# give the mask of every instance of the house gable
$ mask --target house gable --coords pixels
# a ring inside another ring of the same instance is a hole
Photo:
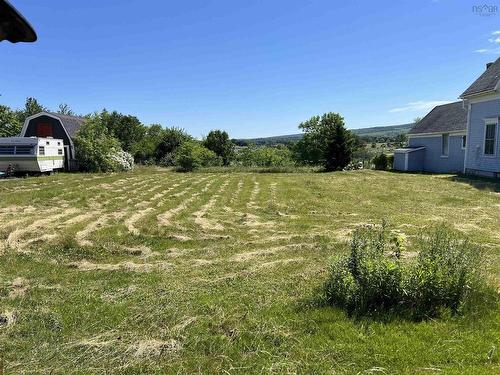
[[[474,97],[498,92],[500,85],[500,57],[495,62],[487,64],[487,68],[462,94],[460,98],[464,99],[468,99]]]

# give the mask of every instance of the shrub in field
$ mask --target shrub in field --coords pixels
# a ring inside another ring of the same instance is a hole
[[[388,164],[388,159],[386,155],[382,153],[382,154],[375,156],[372,161],[376,170],[387,170]]]
[[[286,146],[270,147],[261,147],[249,146],[240,151],[237,155],[236,162],[239,165],[249,167],[262,167],[266,168],[281,167],[287,167],[295,165],[292,159],[292,153]]]
[[[178,168],[178,170],[186,172],[195,170],[201,167],[217,166],[221,164],[221,160],[213,151],[209,150],[196,141],[186,141],[177,149],[175,157],[175,164]]]
[[[339,257],[332,264],[329,276],[324,286],[325,299],[330,304],[343,308],[350,314],[360,315],[399,312],[411,318],[419,318],[438,315],[441,309],[449,308],[455,314],[471,299],[472,294],[480,290],[483,283],[481,275],[481,250],[447,227],[442,226],[422,234],[416,246],[417,257],[405,259],[405,247],[404,240],[388,231],[384,224],[381,228],[365,227],[355,231],[350,245],[351,251],[349,256]]]
[[[119,141],[110,135],[103,121],[101,114],[96,114],[88,117],[85,123],[78,132],[75,138],[75,145],[77,157],[79,161],[81,169],[90,172],[108,172],[125,170],[121,168],[128,163],[128,157],[125,157],[121,149]]]
[[[122,150],[118,150],[114,152],[109,154],[109,158],[111,159],[111,163],[114,164],[113,170],[117,171],[130,171],[134,169],[134,160],[133,156],[129,153]]]
[[[412,265],[411,271],[408,276],[405,287],[411,307],[421,314],[430,313],[434,315],[440,306],[449,308],[454,312],[458,311],[464,301],[468,299],[476,287],[481,284],[481,253],[478,248],[469,241],[455,234],[446,227],[439,227],[428,235],[421,235],[417,243],[418,258],[416,264]]]

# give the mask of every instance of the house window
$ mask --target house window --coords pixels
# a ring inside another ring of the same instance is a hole
[[[36,135],[39,137],[52,137],[53,135],[53,128],[52,124],[48,123],[38,123],[36,126]]]
[[[486,124],[485,133],[484,154],[487,155],[494,155],[495,153],[495,143],[497,123],[488,123]]]
[[[39,146],[39,155],[43,155],[41,156],[45,155],[45,147],[43,146]]]
[[[466,147],[466,135],[462,136],[462,149],[465,149]]]
[[[447,134],[442,134],[442,151],[441,155],[444,156],[448,156],[449,152],[449,135]]]

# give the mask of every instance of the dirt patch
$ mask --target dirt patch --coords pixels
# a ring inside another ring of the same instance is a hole
[[[18,315],[17,311],[11,310],[7,310],[0,314],[0,327],[3,326],[10,327],[15,324],[18,319]]]
[[[128,348],[127,352],[132,353],[133,356],[138,357],[158,357],[165,354],[178,351],[182,348],[181,344],[179,341],[172,339],[166,341],[154,339],[149,339],[137,342],[133,344]]]
[[[78,269],[80,271],[117,271],[119,270],[136,272],[143,273],[150,272],[158,270],[165,270],[170,269],[172,265],[166,262],[144,263],[122,262],[113,264],[99,263],[94,263],[84,260],[79,262],[75,262],[68,264],[69,267]]]

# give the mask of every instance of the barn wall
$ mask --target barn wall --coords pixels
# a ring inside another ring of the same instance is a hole
[[[31,119],[24,134],[21,134],[21,136],[29,137],[33,136],[38,137],[43,137],[43,134],[37,134],[37,124],[42,123],[48,124],[52,124],[53,133],[52,137],[63,140],[65,146],[69,146],[70,154],[70,159],[74,159],[73,151],[71,148],[71,143],[69,138],[66,134],[62,125],[60,121],[54,118],[47,116],[44,115]]]

